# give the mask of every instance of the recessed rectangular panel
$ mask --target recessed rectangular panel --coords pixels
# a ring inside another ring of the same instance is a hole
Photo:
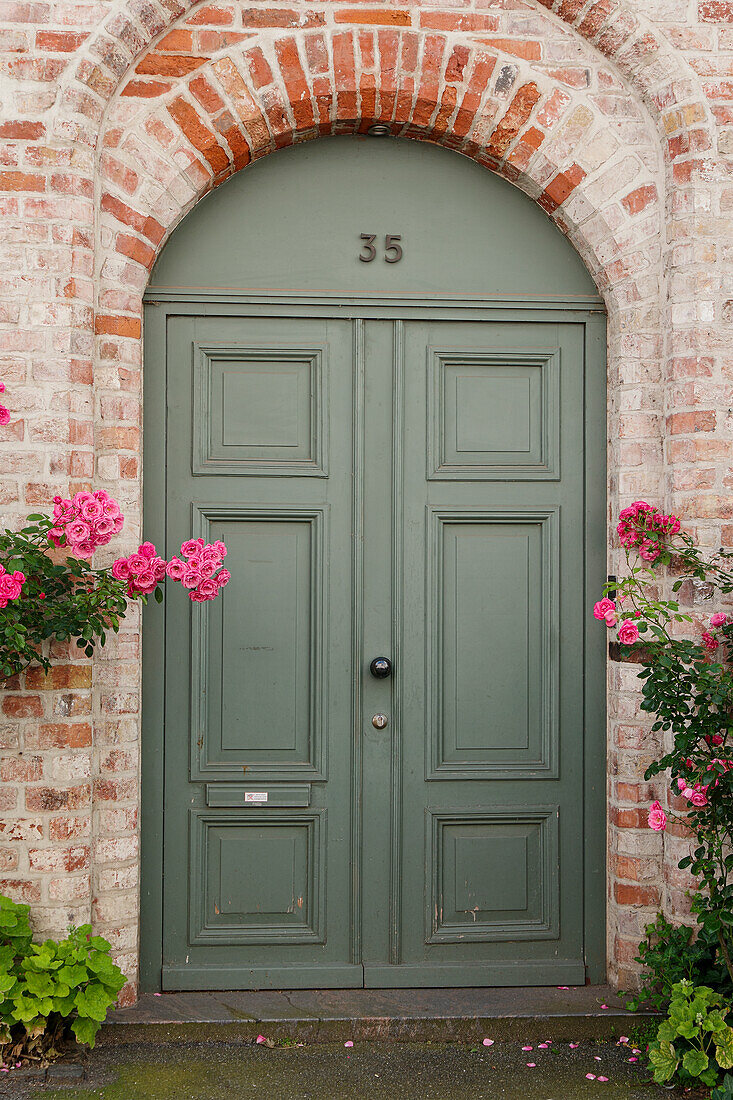
[[[559,355],[555,352],[500,352],[492,350],[447,350],[428,348],[429,390],[429,413],[428,477],[432,479],[477,480],[514,480],[553,479],[559,477]]]
[[[325,476],[324,412],[325,408],[325,348],[194,345],[195,375],[193,419],[193,472],[199,474],[234,474]]]
[[[197,607],[201,635],[194,634],[192,665],[194,669],[193,708],[200,714],[193,750],[194,769],[202,779],[217,774],[222,778],[298,778],[320,772],[323,739],[324,637],[324,510],[305,511],[292,508],[252,509],[230,506],[216,509],[209,538],[218,538],[226,543],[231,580],[215,601]]]
[[[430,873],[427,941],[431,943],[557,938],[557,807],[525,810],[517,808],[486,811],[460,811],[428,814],[428,843],[430,854]]]
[[[236,811],[227,813],[191,813],[191,830],[193,882],[190,936],[192,944],[280,944],[322,941],[322,813],[264,815]]]
[[[491,513],[443,510],[431,513],[432,531],[429,547],[432,590],[426,641],[430,657],[427,690],[430,695],[434,778],[477,777],[483,772],[491,776],[545,774],[555,765],[557,740],[556,693],[557,662],[552,649],[554,608],[557,604],[557,551],[553,513]]]

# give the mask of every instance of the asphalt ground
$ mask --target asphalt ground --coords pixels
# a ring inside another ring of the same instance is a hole
[[[632,1044],[583,1041],[572,1047],[569,1042],[554,1042],[525,1051],[520,1041],[497,1042],[491,1046],[450,1043],[386,1043],[368,1042],[315,1044],[310,1046],[195,1043],[100,1047],[85,1058],[83,1080],[53,1079],[41,1084],[13,1071],[0,1077],[0,1097],[17,1100],[264,1100],[488,1100],[660,1100],[664,1097],[695,1097],[695,1093],[660,1088],[652,1083],[643,1056],[632,1053]]]

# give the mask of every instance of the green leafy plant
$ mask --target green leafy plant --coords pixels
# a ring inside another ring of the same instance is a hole
[[[717,610],[703,622],[681,609],[678,601],[659,598],[665,582],[655,571],[661,565],[673,570],[672,594],[682,593],[690,604],[699,592],[711,599],[733,593],[732,551],[724,548],[709,557],[702,555],[675,516],[664,515],[647,503],[639,500],[621,512],[617,531],[626,556],[626,575],[605,586],[605,598],[596,603],[593,615],[617,631],[621,654],[641,662],[642,710],[654,716],[651,733],[663,735],[667,750],[645,770],[646,781],[666,773],[671,791],[668,812],[656,800],[649,809],[649,827],[658,832],[666,829],[668,817],[674,817],[691,838],[690,851],[679,862],[680,869],[689,869],[695,881],[691,906],[702,929],[702,943],[709,945],[717,938],[718,950],[714,963],[723,962],[733,986],[733,666],[733,615]],[[698,640],[679,635],[695,630]]]
[[[726,1073],[721,1085],[714,1089],[711,1094],[711,1100],[733,1100],[733,1076]]]
[[[79,1042],[93,1047],[97,1032],[127,979],[109,957],[110,945],[104,938],[93,935],[90,924],[70,929],[67,937],[59,941],[47,940],[40,944],[33,943],[29,920],[29,906],[16,903],[0,894],[0,1047],[4,1061],[25,1057],[49,1061],[58,1053],[57,1045],[69,1027]]]
[[[701,928],[697,937],[693,940],[695,929],[688,926],[673,926],[660,912],[654,922],[648,925],[636,959],[644,968],[640,978],[641,986],[639,992],[624,994],[628,1009],[635,1011],[643,1004],[664,1012],[670,1002],[672,987],[683,978],[697,985],[708,985],[728,1000],[733,1000],[733,985],[721,954],[717,935]]]
[[[728,1009],[723,1006],[722,998],[708,986],[696,986],[684,978],[673,985],[667,1018],[659,1026],[657,1037],[649,1046],[649,1062],[656,1082],[663,1085],[676,1077],[682,1083],[693,1083],[714,1086],[718,1082],[721,1071],[733,1068],[733,1030],[726,1021]]]

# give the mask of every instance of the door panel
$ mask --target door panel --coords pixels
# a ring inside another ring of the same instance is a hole
[[[403,372],[404,458],[395,524],[403,533],[394,604],[399,611],[399,660],[394,683],[403,700],[399,717],[399,780],[393,783],[392,862],[401,868],[391,905],[394,928],[389,954],[365,959],[366,985],[535,984],[584,982],[582,836],[577,810],[582,800],[583,589],[583,407],[584,371],[582,326],[568,324],[413,321],[404,324],[404,346],[394,365]],[[371,834],[365,817],[364,848],[369,851]]]
[[[167,599],[165,812],[164,987],[169,988],[535,984],[584,982],[582,801],[583,797],[584,325],[576,323],[338,317],[252,316],[172,315],[166,333],[168,441],[167,554],[192,533],[226,542],[232,580],[217,601],[201,605]],[[367,671],[373,656],[392,658],[393,677],[375,680]],[[388,716],[385,729],[371,723],[377,713]]]
[[[342,321],[173,316],[167,330],[168,412],[168,555],[190,534],[225,541],[232,580],[217,600],[197,606],[179,598],[167,601],[164,987],[169,988],[217,988],[362,984],[362,970],[353,960],[351,907],[352,641],[352,324]],[[330,439],[325,426],[328,410],[339,430]],[[330,402],[327,397],[330,374],[339,378]]]

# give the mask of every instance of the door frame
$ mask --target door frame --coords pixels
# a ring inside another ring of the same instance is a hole
[[[452,320],[577,323],[584,326],[584,451],[584,606],[588,608],[606,580],[606,473],[606,446],[588,447],[589,439],[605,440],[607,433],[591,429],[606,424],[606,313],[601,297],[494,298],[441,295],[342,295],[327,293],[186,288],[149,289],[144,296],[144,361],[158,364],[155,370],[143,365],[143,515],[145,538],[160,546],[165,545],[167,452],[165,345],[168,317],[180,315],[306,317],[376,320]],[[165,631],[166,599],[158,609],[143,612],[141,792],[140,990],[160,991],[163,958],[164,738]],[[588,980],[602,983],[606,977],[606,640],[586,616],[583,629],[584,667],[583,697],[584,735],[583,827],[584,831],[584,948]],[[358,894],[358,878],[354,884],[354,900]],[[352,785],[362,777],[352,775]]]

